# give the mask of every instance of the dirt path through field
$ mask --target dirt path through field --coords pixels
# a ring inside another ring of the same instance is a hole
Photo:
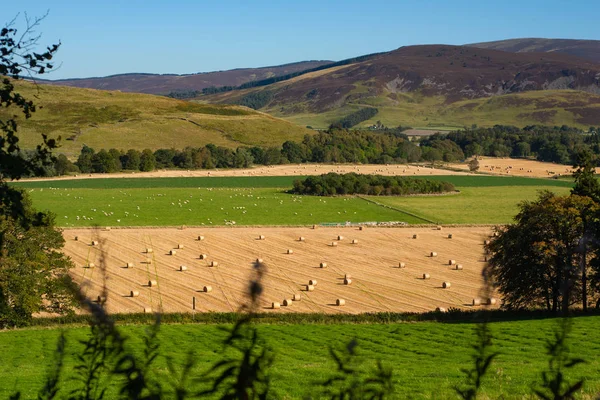
[[[484,265],[482,244],[492,231],[489,227],[461,227],[436,230],[429,228],[343,228],[222,228],[197,229],[117,229],[109,230],[71,229],[63,231],[66,242],[64,251],[77,264],[72,275],[92,299],[101,293],[103,275],[100,266],[103,253],[105,258],[108,299],[107,305],[110,312],[142,312],[146,306],[158,311],[161,306],[165,312],[192,312],[192,297],[196,296],[197,312],[238,310],[247,297],[247,284],[257,259],[261,258],[266,266],[261,311],[294,312],[355,313],[384,311],[430,311],[438,307],[468,308],[473,298],[477,298],[482,284],[481,273]],[[303,299],[279,310],[270,310],[271,303],[291,299],[294,294],[300,294]],[[463,271],[447,264],[450,258],[463,265]],[[318,280],[314,291],[306,291],[310,279]],[[344,285],[344,274],[351,274],[352,284]],[[345,307],[336,307],[335,302],[340,298],[346,301]],[[450,289],[442,289],[443,281],[452,283]],[[203,286],[212,286],[210,294],[202,292]],[[139,291],[139,296],[130,298],[129,291]],[[157,280],[158,286],[148,286],[149,280]],[[422,280],[423,273],[430,273],[431,279]],[[91,240],[99,240],[99,246],[91,246]],[[398,262],[406,262],[406,268],[398,268]],[[96,264],[95,268],[85,268],[90,262]],[[153,253],[144,253],[147,247],[152,247]],[[200,260],[199,254],[206,254],[208,259]],[[429,257],[431,251],[437,252],[438,257]],[[211,260],[218,262],[218,266],[210,267]],[[328,263],[326,268],[320,268],[320,262]],[[127,263],[134,263],[134,268],[126,268]],[[187,271],[179,271],[182,265],[187,267]],[[265,235],[265,240],[258,240],[259,235]],[[202,234],[205,240],[196,240]]]

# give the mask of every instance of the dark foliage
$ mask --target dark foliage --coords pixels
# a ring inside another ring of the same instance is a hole
[[[20,32],[15,28],[16,18],[0,31],[0,108],[7,108],[11,107],[19,109],[25,119],[29,119],[36,110],[35,104],[14,91],[13,80],[19,80],[23,74],[31,76],[43,74],[53,68],[52,59],[61,44],[56,44],[48,47],[45,51],[39,53],[33,50],[37,47],[39,36],[34,32],[44,17],[32,19],[25,16],[26,25],[24,32]],[[52,163],[51,150],[58,145],[57,141],[43,134],[41,143],[31,157],[24,157],[20,154],[19,139],[17,132],[17,125],[18,117],[14,115],[5,120],[0,118],[0,180],[9,179],[17,179],[29,175],[41,175],[40,167]]]
[[[370,119],[379,113],[377,108],[370,107],[366,107],[354,112],[331,124],[330,129],[348,129],[362,122]]]
[[[241,98],[238,104],[257,110],[267,105],[273,98],[273,92],[266,90],[262,90],[264,91],[254,92],[250,93]]]
[[[445,138],[455,143],[460,147],[467,157],[475,156],[514,157],[534,157],[540,161],[553,162],[561,164],[568,164],[575,161],[576,155],[583,150],[587,150],[595,154],[600,154],[600,142],[597,133],[585,134],[579,129],[563,126],[559,127],[529,126],[521,129],[513,126],[505,126],[497,125],[492,128],[473,128],[448,133]],[[444,135],[436,134],[429,139],[433,140],[441,139]]]
[[[370,175],[351,173],[346,174],[328,173],[328,174],[317,176],[310,176],[303,180],[295,180],[293,189],[290,192],[298,194],[324,196],[360,194],[371,195],[399,195],[428,194],[441,193],[455,190],[454,186],[448,182],[392,176]]]
[[[165,96],[171,98],[184,100],[185,99],[191,99],[199,96],[202,92],[197,90],[185,89],[181,89],[179,90],[175,90],[170,92]]]

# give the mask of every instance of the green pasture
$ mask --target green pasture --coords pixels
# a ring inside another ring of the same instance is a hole
[[[567,194],[572,183],[567,181],[510,177],[474,176],[433,176],[426,178],[449,181],[455,185],[459,193],[439,196],[389,197],[378,196],[368,198],[389,207],[383,207],[357,197],[349,196],[330,197],[298,196],[286,193],[297,177],[165,178],[121,178],[18,182],[13,184],[28,191],[36,208],[55,212],[59,226],[67,227],[90,226],[163,226],[198,225],[217,226],[235,222],[235,225],[305,225],[325,223],[384,221],[402,221],[412,224],[433,222],[446,223],[510,223],[521,201],[535,199],[539,190],[548,189],[560,194]]]
[[[392,367],[396,391],[394,398],[437,399],[455,399],[454,387],[465,381],[461,369],[470,367],[475,325],[470,323],[419,322],[383,324],[258,324],[259,334],[273,350],[275,357],[272,369],[272,398],[287,399],[319,398],[317,386],[329,377],[335,366],[329,354],[329,348],[342,350],[351,339],[357,339],[357,363],[366,369],[373,368],[379,358],[386,367]],[[530,397],[532,387],[539,387],[542,370],[547,367],[546,342],[551,338],[559,320],[546,319],[490,323],[494,338],[494,350],[499,352],[483,382],[481,398],[521,399]],[[6,398],[17,389],[23,391],[22,398],[34,398],[42,383],[47,370],[52,364],[55,345],[60,329],[3,330],[0,335],[0,397]],[[168,382],[167,355],[178,365],[182,365],[191,351],[198,362],[190,374],[196,378],[208,370],[221,356],[221,343],[225,335],[221,325],[192,324],[188,325],[162,325],[160,333],[161,355],[156,361],[154,371],[163,382]],[[600,317],[575,317],[570,340],[571,356],[585,358],[586,363],[569,370],[566,377],[571,380],[585,379],[584,398],[594,398],[600,387]],[[88,328],[72,328],[66,330],[67,344],[64,372],[71,374],[76,363],[75,354],[83,348],[79,341],[88,337]],[[131,325],[122,327],[123,333],[129,337],[128,344],[130,350],[137,355],[142,355],[145,326]],[[116,381],[111,380],[106,398],[115,398]],[[73,380],[65,380],[62,386],[63,394],[74,387]]]
[[[518,206],[522,201],[535,199],[540,190],[545,189],[550,190],[560,195],[569,194],[570,188],[555,187],[517,186],[506,186],[504,187],[459,187],[460,193],[455,195],[439,196],[399,197],[371,197],[375,201],[435,222],[443,224],[503,224],[512,222],[513,218],[518,212]]]

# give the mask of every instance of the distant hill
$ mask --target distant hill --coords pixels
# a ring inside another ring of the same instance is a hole
[[[285,140],[300,140],[306,135],[314,132],[286,121],[241,106],[197,104],[153,95],[127,93],[46,85],[37,85],[27,82],[20,81],[15,84],[17,92],[34,101],[39,108],[28,121],[19,116],[19,134],[23,148],[31,148],[40,143],[42,132],[54,137],[62,136],[62,146],[58,151],[71,156],[77,156],[83,144],[96,148],[139,149],[175,148],[182,149],[188,146],[202,146],[209,143],[234,148],[241,145],[280,146]],[[13,109],[1,108],[0,115],[15,113]]]
[[[131,92],[153,94],[166,94],[170,92],[198,90],[213,86],[237,86],[250,81],[266,79],[271,77],[284,75],[317,67],[331,63],[331,61],[304,61],[300,62],[276,66],[257,68],[244,68],[203,73],[181,75],[165,74],[130,73],[101,77],[75,79],[45,80],[39,82],[47,84],[106,90],[119,90],[125,92]]]
[[[553,39],[537,38],[521,38],[519,39],[512,39],[488,42],[469,44],[467,46],[505,51],[518,53],[529,52],[551,52],[571,55],[581,58],[600,63],[600,40]]]
[[[559,53],[516,53],[462,46],[428,45],[403,47],[393,51],[376,55],[366,60],[306,74],[267,86],[200,97],[199,101],[248,104],[259,109],[301,124],[321,128],[362,108],[378,108],[378,113],[360,124],[366,126],[379,120],[386,125],[440,126],[489,125],[508,123],[520,126],[537,123],[549,124],[600,125],[600,65],[587,60]],[[494,109],[493,104],[502,106]]]

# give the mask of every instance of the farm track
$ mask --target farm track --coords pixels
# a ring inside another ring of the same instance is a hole
[[[439,231],[431,227],[389,228],[366,227],[362,232],[355,227],[309,228],[215,228],[197,229],[122,229],[106,231],[87,229],[72,229],[64,231],[66,242],[64,251],[77,265],[71,272],[76,282],[86,285],[88,295],[93,299],[102,292],[103,274],[81,267],[90,261],[99,264],[101,251],[105,254],[108,297],[107,306],[110,312],[140,312],[147,306],[167,312],[192,312],[192,296],[197,298],[196,312],[236,311],[246,302],[248,284],[257,258],[262,258],[267,269],[262,284],[264,289],[259,306],[263,312],[304,312],[353,313],[387,311],[429,311],[439,307],[468,308],[473,298],[478,297],[482,283],[482,243],[491,232],[491,227],[452,227]],[[271,310],[271,302],[291,299],[293,294],[301,294],[302,300],[277,310]],[[313,292],[304,291],[309,279],[316,279],[318,283]],[[447,263],[450,258],[465,266],[462,271],[455,270]],[[344,273],[352,275],[352,285],[343,285]],[[346,300],[346,307],[336,307],[335,301],[339,298]],[[101,247],[90,246],[92,238],[106,244]],[[335,248],[330,245],[339,235],[345,236]],[[203,285],[213,286],[213,292],[201,293]],[[158,280],[158,288],[147,286],[149,279]],[[139,297],[128,297],[129,290],[139,290]],[[451,289],[440,288],[443,281],[451,281]],[[431,280],[420,279],[425,272],[431,274]],[[145,247],[153,247],[154,253],[144,254]],[[208,260],[199,260],[200,253],[208,254]],[[209,261],[218,261],[218,267],[209,267]],[[430,251],[436,251],[439,257],[428,257]],[[127,262],[134,262],[134,268],[124,268]],[[398,262],[406,262],[406,268],[398,268]],[[188,266],[187,271],[179,271],[179,265]],[[319,268],[321,262],[327,262],[328,268]],[[198,241],[197,235],[204,235],[206,240]],[[171,249],[177,250],[175,255],[168,255]],[[259,235],[265,235],[265,240],[257,240]],[[447,239],[448,233],[453,233],[453,239]],[[351,244],[352,239],[358,239],[358,244]],[[297,240],[302,235],[306,241]],[[411,239],[416,232],[418,239]],[[184,249],[176,249],[182,243]],[[149,258],[152,264],[144,263]]]

